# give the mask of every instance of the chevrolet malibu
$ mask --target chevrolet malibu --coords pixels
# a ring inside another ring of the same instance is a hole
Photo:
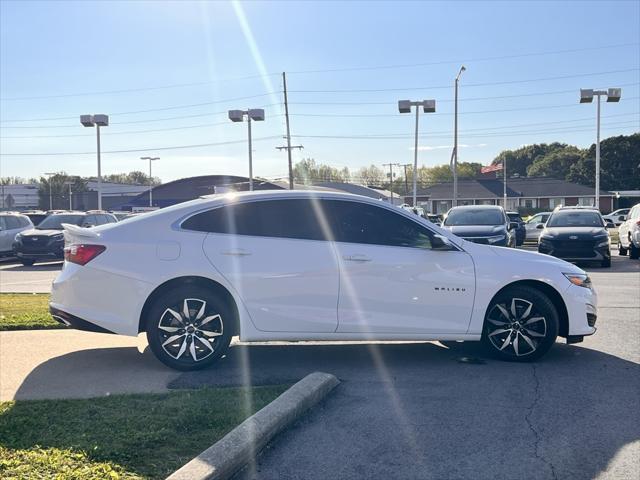
[[[503,360],[532,361],[544,355],[561,335],[571,344],[595,332],[597,300],[588,276],[578,267],[547,255],[470,243],[416,215],[372,199],[348,194],[306,191],[273,191],[208,196],[136,217],[125,222],[86,230],[69,224],[65,231],[65,265],[53,285],[49,309],[56,320],[78,329],[134,336],[145,331],[151,350],[164,364],[183,371],[204,368],[223,356],[235,334],[243,341],[354,340],[412,340],[481,341],[490,353]]]

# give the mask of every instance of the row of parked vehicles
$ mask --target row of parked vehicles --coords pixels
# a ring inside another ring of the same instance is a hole
[[[597,262],[603,267],[611,267],[611,238],[609,230],[619,228],[618,251],[620,255],[628,255],[633,259],[640,257],[640,204],[630,209],[619,209],[604,217],[595,207],[567,206],[559,206],[554,211],[537,213],[525,222],[517,212],[505,212],[502,207],[481,205],[471,206],[462,206],[451,208],[438,224],[463,239],[476,243],[507,247],[518,247],[527,241],[537,243],[539,252],[573,262]],[[409,210],[430,220],[429,215],[407,206]]]
[[[70,224],[85,228],[114,223],[134,215],[130,212],[110,212],[95,210],[83,212],[79,211],[52,210],[50,211],[0,212],[0,256],[16,256],[22,264],[26,266],[32,265],[38,261],[59,260],[64,257],[64,245],[63,224]]]

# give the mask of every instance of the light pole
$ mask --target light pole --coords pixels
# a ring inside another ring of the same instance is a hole
[[[462,73],[467,69],[462,65],[455,79],[454,106],[455,111],[454,114],[454,136],[453,159],[453,198],[452,205],[453,207],[457,206],[458,190],[458,177],[457,173],[458,153],[458,89],[459,79]]]
[[[108,126],[109,122],[109,118],[108,115],[102,114],[95,114],[93,115],[81,115],[80,120],[81,124],[86,127],[96,127],[97,137],[97,158],[98,178],[97,176],[98,184],[98,210],[102,210],[102,189],[101,166],[101,156],[100,133],[100,126]]]
[[[152,162],[160,159],[160,157],[140,157],[140,159],[149,161],[149,206],[152,207],[152,191],[153,187],[152,166]]]
[[[411,113],[411,107],[416,106],[415,136],[414,147],[414,160],[413,183],[413,206],[417,207],[417,174],[418,142],[419,120],[419,110],[422,105],[424,113],[433,113],[436,109],[436,101],[432,99],[430,100],[417,101],[403,100],[398,101],[398,109],[400,113]]]
[[[51,177],[55,175],[55,173],[53,172],[45,172],[45,176],[46,174],[48,176],[49,190],[49,210],[53,210],[52,205],[52,190]]]
[[[600,184],[600,114],[601,108],[600,103],[601,96],[607,96],[607,102],[619,102],[621,97],[621,88],[610,88],[607,90],[581,89],[580,92],[580,103],[591,103],[595,95],[597,98],[597,115],[596,127],[597,131],[596,146],[595,184],[595,207],[599,210]]]
[[[70,211],[73,210],[72,205],[72,186],[73,182],[69,181],[63,183],[68,186],[69,200],[69,209]]]
[[[242,122],[245,116],[247,117],[248,129],[248,142],[249,164],[249,190],[253,191],[253,179],[252,156],[252,146],[251,123],[252,120],[257,121],[264,121],[265,118],[264,109],[249,109],[245,111],[241,110],[229,110],[228,115],[229,119],[233,122]]]

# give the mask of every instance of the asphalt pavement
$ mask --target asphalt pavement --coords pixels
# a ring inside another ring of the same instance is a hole
[[[41,263],[31,266],[24,266],[13,259],[4,259],[0,264],[0,293],[49,293],[51,290],[51,285],[54,279],[62,268],[62,262],[49,262]]]
[[[165,368],[144,349],[144,340],[72,331],[0,332],[0,385],[3,399],[86,397],[116,393],[231,385],[290,383],[317,369],[337,375],[342,382],[335,392],[301,421],[275,439],[237,479],[393,478],[412,479],[586,479],[638,479],[640,460],[640,263],[615,255],[612,269],[588,268],[600,297],[597,334],[576,345],[558,344],[537,364],[506,363],[484,358],[473,344],[452,350],[435,343],[359,343],[317,344],[308,342],[253,345],[234,344],[225,358],[209,370],[181,374]]]

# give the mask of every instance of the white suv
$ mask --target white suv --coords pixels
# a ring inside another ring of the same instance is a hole
[[[22,231],[34,228],[32,222],[27,216],[14,212],[2,212],[0,215],[0,256],[8,255],[12,254],[12,246],[15,236]]]
[[[626,221],[619,226],[619,236],[618,247],[620,255],[626,255],[628,251],[630,259],[638,259],[640,256],[640,204],[636,204],[629,213]]]

